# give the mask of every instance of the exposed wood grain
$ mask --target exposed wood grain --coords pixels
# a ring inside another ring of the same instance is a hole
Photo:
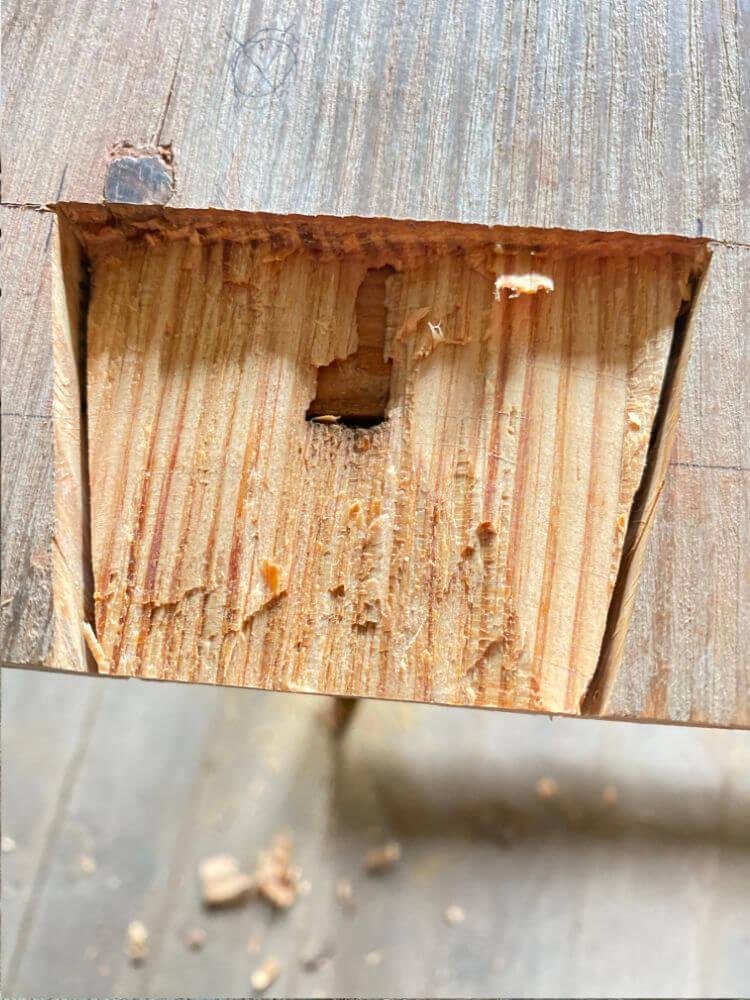
[[[750,242],[748,78],[750,18],[743,2],[708,0],[682,5],[663,0],[626,8],[616,1],[446,4],[356,2],[342,5],[324,0],[189,4],[183,0],[155,6],[143,0],[116,7],[103,0],[66,0],[61,4],[16,0],[3,11],[4,72],[2,131],[13,154],[4,164],[3,201],[21,205],[100,200],[111,151],[124,143],[171,146],[175,165],[174,205],[288,212],[356,214],[703,235],[728,243]],[[747,588],[749,546],[737,543],[746,526],[720,506],[723,469],[705,468],[698,482],[670,474],[656,516],[658,542],[648,546],[634,612],[643,627],[626,649],[610,711],[630,715],[646,711],[648,687],[670,677],[665,718],[737,725],[747,718],[747,644],[742,631],[717,635],[724,618],[708,611],[734,599],[739,622],[748,620],[746,588],[736,602],[732,578]],[[50,498],[56,495],[51,423],[8,414],[4,392],[4,582],[16,575],[12,633],[3,633],[4,661],[68,669],[81,661],[69,646],[50,658],[54,571],[50,554]],[[730,305],[748,296],[748,268],[724,279],[716,266],[704,290],[678,449],[693,448],[697,426],[709,464],[748,468],[736,459],[739,415],[747,410],[746,311]],[[35,305],[47,296],[46,262],[39,262],[40,295],[23,300],[25,317],[7,322],[17,269],[5,283],[6,323],[23,354],[30,315],[36,324],[29,356],[40,350],[48,369],[38,368],[39,389],[51,383],[51,328]],[[677,643],[650,626],[666,604]],[[710,584],[717,601],[704,600],[706,558],[717,567]],[[747,505],[747,477],[741,470],[736,510]],[[702,509],[689,535],[680,511]],[[672,524],[683,543],[673,547],[659,527]],[[721,551],[734,573],[711,561]]]
[[[306,220],[291,243],[271,221],[268,240],[202,242],[195,230],[117,241],[111,226],[88,236],[94,284],[88,323],[88,399],[93,551],[97,632],[111,673],[298,690],[576,713],[596,667],[632,501],[641,478],[677,316],[703,252],[675,242],[621,241],[547,237],[533,255],[512,246],[506,231],[469,232],[461,245],[462,228],[368,227],[368,239],[348,254],[332,220]],[[381,350],[392,366],[385,422],[369,429],[305,422],[319,368],[358,355],[358,303],[366,275],[386,262],[394,271],[381,283]],[[554,291],[532,295],[508,293],[534,267]],[[528,234],[513,234],[516,246],[532,245]]]

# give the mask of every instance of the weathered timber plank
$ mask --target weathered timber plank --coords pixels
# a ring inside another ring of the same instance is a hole
[[[6,87],[4,134],[15,153],[4,174],[4,198],[14,202],[99,201],[109,150],[119,141],[173,143],[176,166],[175,206],[426,219],[707,235],[745,241],[750,238],[750,208],[746,203],[748,122],[742,110],[747,78],[748,13],[744,4],[709,0],[687,6],[660,0],[630,8],[612,1],[499,4],[489,1],[388,4],[369,0],[345,5],[318,0],[193,4],[180,0],[155,8],[144,0],[116,8],[106,0],[71,0],[61,6],[18,0],[5,11]],[[116,64],[107,56],[113,39],[120,40]]]
[[[661,501],[657,507],[640,586],[637,591],[623,663],[600,706],[602,714],[734,726],[750,726],[750,447],[748,443],[749,383],[750,249],[717,247],[699,305],[676,442]]]
[[[3,282],[2,397],[2,572],[0,578],[0,662],[35,665],[46,661],[52,640],[52,540],[54,528],[54,473],[53,466],[51,302],[49,260],[45,247],[50,239],[54,223],[52,215],[2,208],[2,267],[6,278]]]
[[[10,280],[4,284],[2,371],[2,596],[0,600],[0,661],[5,665],[53,666],[65,670],[87,669],[81,630],[89,594],[87,502],[84,497],[85,455],[82,446],[82,404],[79,359],[81,267],[76,239],[49,213],[3,207],[3,267]]]

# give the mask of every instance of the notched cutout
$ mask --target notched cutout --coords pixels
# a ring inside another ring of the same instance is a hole
[[[358,219],[305,218],[145,208],[63,206],[58,209],[76,227],[94,278],[87,330],[88,431],[97,640],[112,674],[579,714],[606,642],[606,678],[617,668],[621,647],[607,638],[628,616],[612,598],[620,579],[633,586],[633,503],[642,482],[650,504],[663,482],[673,409],[682,378],[684,306],[709,261],[705,241]],[[354,430],[327,433],[303,419],[348,425]]]
[[[352,427],[368,428],[378,425],[385,419],[390,393],[392,362],[385,357],[387,316],[386,301],[387,280],[395,272],[391,266],[368,269],[358,291],[355,304],[357,347],[354,353],[343,359],[336,359],[328,365],[318,369],[315,395],[306,414],[306,419],[329,424],[340,424]]]

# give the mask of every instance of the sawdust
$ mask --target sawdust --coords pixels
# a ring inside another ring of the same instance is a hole
[[[456,904],[450,904],[444,911],[443,916],[446,923],[450,926],[456,926],[464,923],[466,918],[465,910],[460,906]]]
[[[260,853],[254,879],[256,891],[278,909],[286,909],[292,906],[296,900],[300,887],[300,870],[291,864],[293,843],[291,836],[281,833],[275,839],[270,849]]]
[[[206,940],[206,931],[199,927],[191,929],[186,936],[185,943],[189,950],[194,951],[199,951],[204,947]]]
[[[368,873],[375,874],[383,872],[391,868],[399,862],[401,858],[401,847],[399,843],[395,841],[391,841],[381,847],[373,849],[367,852],[365,859],[365,868]]]
[[[537,780],[536,787],[536,792],[538,797],[543,800],[549,800],[557,797],[559,793],[559,786],[556,780],[550,777],[546,776]]]
[[[145,961],[148,955],[149,949],[148,943],[149,935],[147,928],[141,920],[133,920],[128,924],[125,951],[127,956],[133,964],[139,964]]]
[[[264,992],[278,977],[281,971],[280,963],[274,958],[268,958],[252,973],[250,981],[253,990],[257,992]]]
[[[346,909],[352,911],[355,909],[355,905],[352,885],[349,880],[343,879],[337,882],[335,892],[338,902]]]
[[[241,870],[236,858],[228,854],[219,854],[206,859],[199,865],[199,877],[203,904],[207,907],[219,907],[235,905],[246,900],[255,887],[253,878]]]

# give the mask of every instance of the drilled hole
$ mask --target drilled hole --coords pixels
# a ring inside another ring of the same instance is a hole
[[[359,288],[355,305],[358,334],[358,347],[356,352],[343,360],[337,360],[318,370],[316,394],[306,414],[308,420],[331,418],[331,422],[349,426],[366,428],[376,426],[385,419],[390,390],[391,362],[384,359],[386,328],[386,282],[394,268],[385,267],[369,270]]]

